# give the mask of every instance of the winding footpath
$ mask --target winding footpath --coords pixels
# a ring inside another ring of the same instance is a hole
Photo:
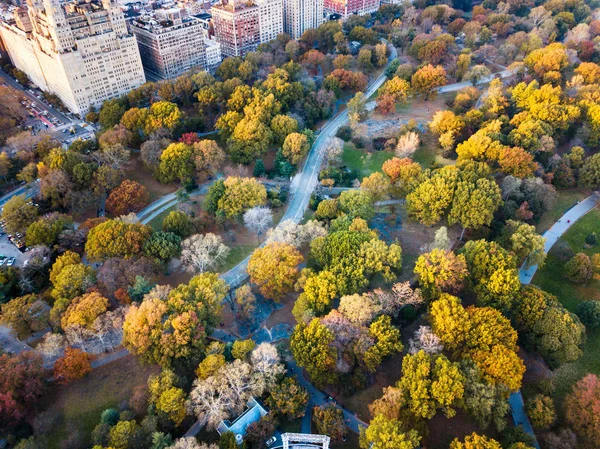
[[[546,240],[544,251],[548,253],[553,246],[567,230],[581,218],[596,206],[600,200],[598,193],[594,193],[571,208],[547,231],[542,235]],[[535,438],[535,433],[525,411],[523,398],[521,392],[518,391],[509,397],[513,420],[516,426],[521,425],[526,432]],[[527,268],[524,262],[519,271],[519,278],[521,283],[526,285],[530,284],[538,268],[537,264]],[[536,439],[535,444],[536,449],[541,449]]]

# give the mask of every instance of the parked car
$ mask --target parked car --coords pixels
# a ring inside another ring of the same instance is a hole
[[[276,441],[276,437],[274,436],[272,437],[268,440],[266,442],[266,446],[269,447],[273,445]]]

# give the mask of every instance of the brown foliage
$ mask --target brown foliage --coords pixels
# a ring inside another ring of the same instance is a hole
[[[83,377],[92,370],[88,354],[76,348],[70,347],[66,349],[63,357],[57,360],[54,369],[54,377],[61,383],[68,383],[72,381]]]

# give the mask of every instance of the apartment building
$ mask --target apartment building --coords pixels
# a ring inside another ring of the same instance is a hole
[[[283,11],[283,0],[256,0],[259,10],[260,43],[270,42],[276,38],[279,34],[283,33],[284,16]]]
[[[326,14],[330,14],[334,13],[342,16],[342,18],[346,18],[350,15],[355,14],[360,15],[374,13],[379,9],[382,0],[324,0],[324,10]]]
[[[113,0],[79,0],[63,3],[58,0],[27,0],[28,22],[22,12],[12,19],[0,22],[0,31],[13,65],[27,74],[32,82],[43,90],[56,94],[71,111],[84,115],[92,107],[98,107],[106,100],[121,96],[145,82],[145,77],[135,37],[128,32],[122,11]]]
[[[251,51],[255,51],[259,44],[273,40],[283,31],[283,0],[222,0],[217,4],[211,7],[212,22],[215,38],[220,45],[223,56],[242,56]]]
[[[222,0],[221,2],[211,7],[212,21],[216,40],[221,45],[221,51],[224,56],[243,56],[249,52],[255,51],[260,42],[259,13],[259,7],[255,4],[251,2],[244,2],[237,0]]]
[[[284,19],[283,24],[284,32],[288,34],[294,39],[299,39],[306,30],[312,28],[316,28],[324,22],[324,0],[283,0]]]
[[[206,70],[210,68],[207,58],[207,47],[208,33],[200,20],[192,16],[183,8],[171,8],[167,9],[159,9],[131,21],[131,30],[136,37],[143,65],[148,79],[153,80],[174,78],[193,68],[200,68]],[[221,61],[214,62],[214,51],[211,62],[213,66]]]

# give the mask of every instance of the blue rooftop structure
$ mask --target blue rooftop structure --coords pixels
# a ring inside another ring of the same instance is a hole
[[[247,403],[247,409],[232,422],[225,420],[222,421],[217,428],[218,433],[221,435],[226,432],[230,432],[234,433],[236,440],[240,445],[242,441],[248,426],[253,423],[258,421],[268,413],[268,409],[253,397],[251,397]]]

